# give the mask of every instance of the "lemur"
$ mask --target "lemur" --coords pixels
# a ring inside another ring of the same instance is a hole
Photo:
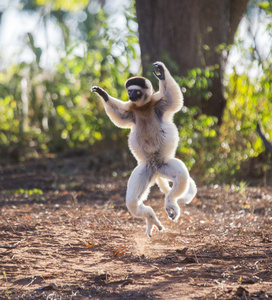
[[[97,86],[92,87],[91,91],[97,93],[103,101],[104,106],[107,114],[114,124],[121,128],[131,128],[128,141],[130,150],[135,157],[138,163],[137,167],[133,171],[128,181],[126,196],[126,204],[128,209],[133,216],[146,219],[146,228],[147,234],[150,238],[154,225],[160,230],[165,229],[158,219],[154,211],[150,206],[146,206],[143,202],[147,199],[150,187],[156,183],[165,195],[165,208],[171,220],[176,221],[180,215],[180,208],[177,202],[180,198],[184,204],[190,203],[194,198],[197,192],[196,184],[190,176],[187,168],[183,162],[175,157],[175,154],[179,139],[178,129],[173,122],[173,115],[180,110],[183,105],[183,96],[178,85],[162,62],[155,62],[153,74],[159,79],[159,91],[155,93],[150,81],[143,77],[133,77],[128,79],[125,84],[128,93],[129,101],[125,102],[112,97],[105,91],[101,88]],[[172,181],[172,187],[171,188],[168,181]]]

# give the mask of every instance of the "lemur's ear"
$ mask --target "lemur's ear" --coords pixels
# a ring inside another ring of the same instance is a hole
[[[130,78],[126,81],[125,86],[127,88],[132,85],[136,85],[144,89],[147,89],[148,88],[147,81],[146,83],[147,79],[146,78],[137,76],[138,77],[134,77]]]

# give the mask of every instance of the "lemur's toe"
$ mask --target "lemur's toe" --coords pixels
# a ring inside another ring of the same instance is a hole
[[[171,212],[168,214],[170,219],[174,220],[176,216],[175,212],[173,212],[175,211]]]
[[[153,226],[151,226],[151,229],[148,225],[147,227],[147,231],[146,229],[147,235],[150,239],[151,238],[153,229]]]
[[[152,232],[154,228],[155,225],[157,227],[159,231],[165,230],[164,226],[161,224],[159,220],[155,220],[152,218],[148,218],[150,219],[147,219],[146,231],[149,238],[150,237],[152,236]]]
[[[164,226],[160,224],[161,225],[157,226],[159,230],[160,231],[164,231],[165,229],[165,227]]]
[[[179,214],[179,209],[177,207],[169,206],[170,207],[166,207],[166,210],[170,219],[175,222],[176,222],[179,217],[180,213]]]

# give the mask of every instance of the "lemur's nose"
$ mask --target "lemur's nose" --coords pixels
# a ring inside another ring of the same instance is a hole
[[[139,95],[138,95],[136,90],[132,90],[129,96],[129,99],[132,101],[136,101],[139,97]]]

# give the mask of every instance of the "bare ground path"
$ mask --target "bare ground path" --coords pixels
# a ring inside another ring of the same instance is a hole
[[[201,186],[196,199],[190,205],[182,206],[182,215],[177,223],[173,223],[168,219],[163,206],[163,198],[157,188],[152,189],[148,202],[155,210],[159,218],[167,229],[162,233],[155,230],[151,239],[146,236],[144,221],[130,216],[125,206],[124,198],[126,189],[127,177],[119,176],[113,177],[109,174],[87,172],[85,168],[79,168],[79,161],[66,167],[65,162],[60,165],[53,159],[14,166],[10,165],[0,167],[0,299],[267,299],[272,298],[272,187],[216,186]]]

